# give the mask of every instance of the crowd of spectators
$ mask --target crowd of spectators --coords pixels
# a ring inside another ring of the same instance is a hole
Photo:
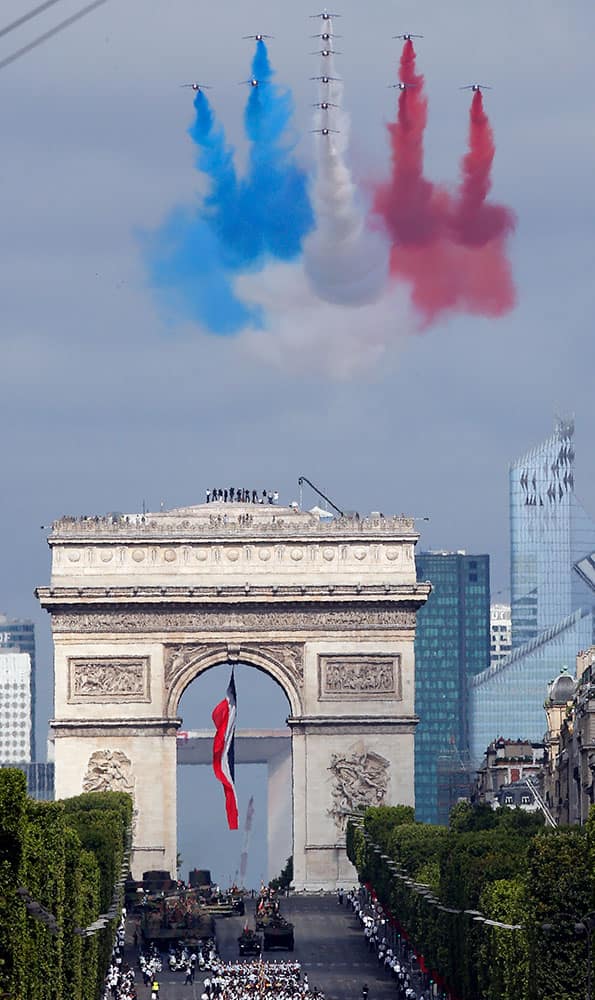
[[[279,497],[278,491],[264,490],[260,491],[253,489],[231,487],[223,489],[217,488],[212,490],[206,489],[206,503],[216,502],[220,502],[264,504],[269,504],[273,505],[278,503]]]
[[[102,1000],[137,1000],[134,971],[124,960],[125,934],[126,911],[124,908],[116,934],[111,960],[107,973],[105,987]]]
[[[359,920],[363,930],[368,948],[376,954],[379,965],[395,980],[398,1000],[429,1000],[430,994],[424,990],[415,954],[404,941],[400,940],[398,948],[388,930],[389,925],[387,917],[379,903],[370,899],[364,891],[352,889],[345,897],[348,906],[352,908]],[[367,986],[362,991],[363,1000],[367,999]],[[339,891],[339,903],[343,902],[343,893]]]

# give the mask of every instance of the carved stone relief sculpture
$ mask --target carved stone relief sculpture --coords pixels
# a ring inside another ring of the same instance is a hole
[[[378,754],[365,748],[362,741],[351,748],[351,752],[344,755],[332,754],[329,770],[332,776],[332,786],[331,790],[332,804],[328,812],[332,816],[339,831],[344,833],[349,816],[362,807],[382,805],[388,792],[389,770],[389,761]]]
[[[92,659],[68,658],[69,699],[70,703],[85,702],[150,702],[149,677],[149,657],[131,657],[109,658],[96,657]]]
[[[113,791],[124,792],[134,794],[134,779],[131,761],[123,751],[106,749],[96,751],[90,756],[83,780],[83,792],[106,791]]]
[[[401,700],[401,680],[400,659],[399,655],[376,655],[361,654],[357,655],[319,656],[319,691],[322,700],[340,699],[345,700],[352,699],[357,700],[373,698]]]

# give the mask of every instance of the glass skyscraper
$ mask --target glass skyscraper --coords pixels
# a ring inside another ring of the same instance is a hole
[[[445,769],[459,771],[466,768],[469,748],[467,687],[469,678],[486,669],[490,661],[490,605],[489,556],[449,552],[416,553],[417,581],[430,580],[433,589],[428,601],[418,612],[415,645],[416,673],[415,690],[416,712],[420,720],[416,731],[415,774],[416,819],[426,822],[448,822],[449,803],[439,790],[458,784],[444,780]]]
[[[575,453],[573,445],[574,425],[571,420],[557,420],[553,434],[540,445],[519,458],[510,466],[511,590],[512,637],[513,648],[521,646],[582,607],[590,607],[594,601],[590,589],[572,566],[595,547],[595,526],[578,502],[574,493],[574,471]]]
[[[552,436],[510,465],[511,584],[512,650],[510,655],[470,681],[470,741],[472,762],[478,765],[488,744],[498,737],[536,741],[542,739],[545,727],[543,704],[549,682],[566,665],[572,672],[577,653],[592,645],[594,593],[579,570],[582,558],[595,548],[595,525],[578,502],[574,493],[574,425],[572,420],[557,420]]]
[[[29,654],[31,667],[30,674],[30,705],[31,719],[29,759],[35,761],[35,671],[36,667],[35,656],[35,641],[34,624],[31,620],[9,619],[5,614],[0,614],[0,653],[10,650]]]

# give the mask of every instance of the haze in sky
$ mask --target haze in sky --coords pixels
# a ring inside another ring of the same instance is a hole
[[[519,223],[509,245],[518,299],[516,308],[499,320],[451,315],[418,336],[400,323],[409,305],[401,285],[362,314],[315,301],[302,273],[291,262],[243,276],[240,291],[278,317],[274,328],[222,338],[165,311],[149,283],[142,247],[176,206],[192,204],[202,190],[187,129],[193,120],[192,92],[179,86],[195,79],[213,85],[208,96],[243,169],[248,152],[242,124],[254,44],[241,36],[266,31],[278,82],[292,90],[296,162],[312,177],[319,137],[311,135],[316,69],[310,4],[235,0],[219,5],[200,0],[109,0],[85,19],[0,71],[2,156],[0,268],[2,315],[0,382],[3,476],[0,504],[2,535],[1,611],[36,621],[38,648],[38,745],[43,748],[51,715],[52,670],[49,625],[32,592],[48,580],[47,528],[58,515],[178,506],[202,501],[207,486],[238,481],[278,489],[284,503],[295,498],[300,473],[318,483],[344,509],[422,514],[420,547],[488,552],[492,559],[492,594],[505,598],[508,581],[507,463],[550,433],[555,413],[575,412],[578,496],[588,511],[595,512],[592,399],[594,286],[593,179],[595,175],[595,68],[592,57],[595,8],[579,1],[547,6],[534,0],[481,4],[377,0],[372,7],[346,0],[341,5],[339,68],[351,125],[346,160],[362,194],[389,173],[388,121],[394,119],[399,32],[421,32],[416,49],[429,100],[424,172],[434,181],[454,185],[467,142],[469,94],[458,88],[477,79],[494,87],[483,95],[496,139],[492,198],[514,209]],[[54,9],[0,40],[0,60],[80,7],[79,0],[61,0]],[[222,851],[223,812],[204,811],[213,869],[225,875],[236,854]],[[2,24],[23,14],[22,0],[4,0]],[[262,693],[263,711],[277,696],[272,682]]]

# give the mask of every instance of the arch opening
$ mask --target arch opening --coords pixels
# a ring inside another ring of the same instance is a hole
[[[239,830],[228,831],[222,788],[212,771],[212,745],[214,730],[211,715],[215,705],[225,697],[232,665],[221,657],[215,663],[198,663],[177,697],[176,708],[182,724],[177,739],[177,822],[178,854],[182,856],[181,877],[186,878],[193,867],[210,869],[214,880],[224,888],[233,882],[243,882],[247,888],[257,888],[261,880],[278,875],[292,850],[291,737],[286,721],[292,709],[287,692],[279,680],[260,664],[242,660],[234,664],[238,711],[236,734],[236,764],[235,781],[239,811]]]

